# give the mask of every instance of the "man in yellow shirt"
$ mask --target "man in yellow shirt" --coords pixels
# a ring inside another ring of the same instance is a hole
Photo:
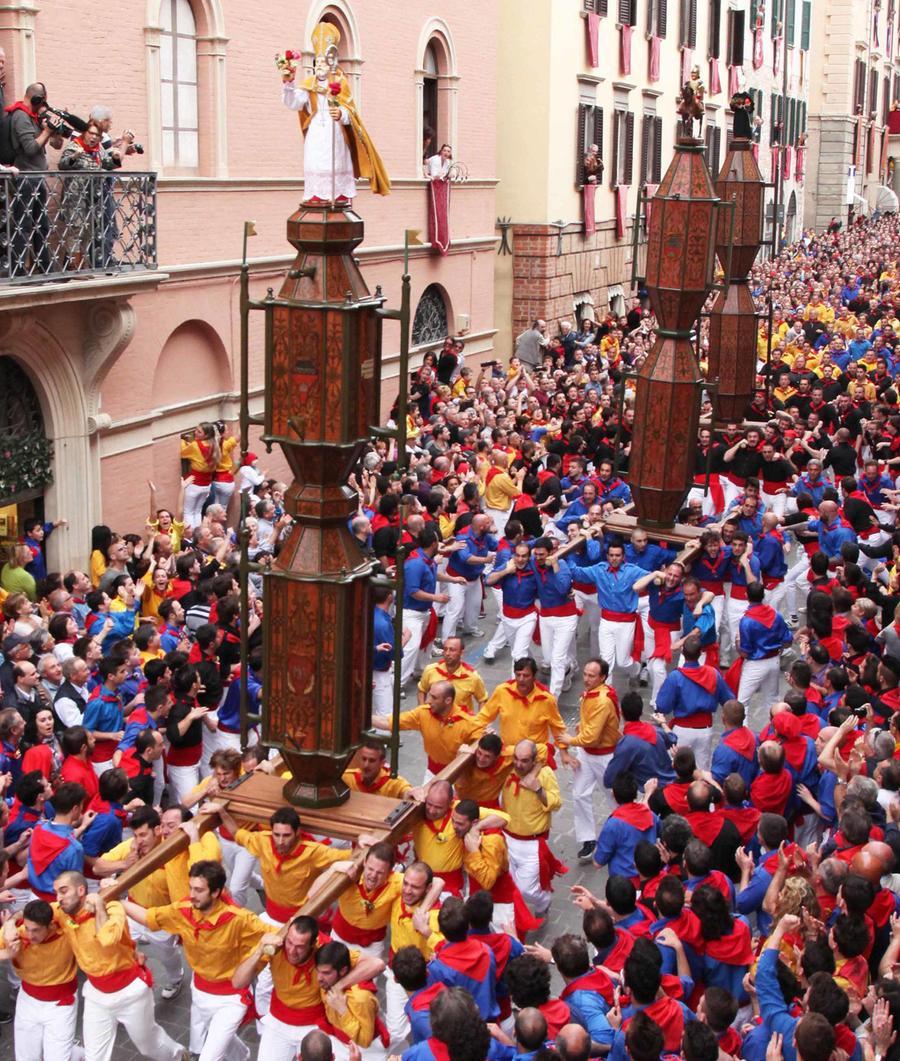
[[[456,793],[459,799],[471,799],[484,808],[499,809],[501,791],[507,777],[512,768],[512,753],[504,752],[502,740],[497,733],[484,733],[475,746],[466,745],[460,748],[461,753],[473,751],[473,759],[466,770],[456,783]]]
[[[537,744],[539,757],[545,762],[548,757],[548,746],[553,736],[565,734],[566,728],[560,715],[557,700],[546,687],[536,681],[537,665],[531,657],[517,661],[514,678],[497,686],[475,720],[485,727],[498,719],[499,732],[505,751],[510,752],[520,740],[531,740]],[[563,750],[561,759],[565,765],[569,765],[568,754]]]
[[[454,636],[446,639],[443,644],[443,659],[426,665],[418,685],[420,705],[426,702],[427,694],[432,685],[440,681],[449,681],[456,691],[455,704],[470,713],[475,714],[487,700],[488,695],[482,678],[472,666],[462,660],[463,644],[459,637]]]
[[[515,921],[516,885],[509,871],[509,857],[506,839],[501,830],[479,828],[480,808],[473,800],[460,800],[453,808],[452,816],[454,829],[457,835],[463,842],[464,851],[463,868],[467,876],[470,896],[480,890],[488,891],[491,895],[494,907],[493,922],[497,931],[502,931],[504,926]],[[539,928],[538,921],[526,927]]]
[[[410,945],[418,950],[429,961],[442,938],[437,926],[438,900],[445,883],[440,877],[435,877],[431,867],[425,862],[415,861],[404,871],[400,894],[392,906],[390,924],[390,963],[392,967],[396,952]],[[406,991],[398,984],[389,968],[386,975],[385,990],[385,1019],[392,1043],[406,1040],[410,1030],[410,1024],[404,1009],[407,999]]]
[[[248,910],[225,902],[222,897],[226,882],[226,872],[219,862],[201,861],[191,865],[189,872],[190,897],[162,906],[145,908],[127,899],[123,904],[128,916],[153,931],[165,931],[181,938],[185,957],[193,972],[191,1008],[190,1051],[211,1058],[242,1057],[249,1061],[250,1051],[236,1036],[252,1001],[250,993],[233,988],[232,978],[239,965],[267,932],[269,926]]]
[[[351,790],[369,794],[376,794],[391,798],[402,799],[410,792],[412,787],[404,777],[392,778],[386,764],[385,748],[382,742],[375,738],[364,738],[355,758],[355,766],[345,771],[342,778]]]
[[[133,835],[100,856],[92,866],[94,875],[102,879],[121,873],[149,855],[163,841],[160,815],[153,807],[141,807],[132,816],[130,822]],[[146,953],[160,962],[166,974],[167,983],[162,992],[162,997],[167,1000],[176,996],[182,987],[183,967],[177,937],[163,931],[154,932],[139,922],[129,919],[128,925],[133,941],[145,945]],[[185,892],[171,893],[170,884],[177,888],[181,882],[173,861],[157,868],[130,889],[129,897],[144,908],[159,906],[184,898]],[[187,855],[191,863],[210,856],[209,842],[204,846],[192,821],[180,825],[193,841]],[[207,834],[213,842],[213,834]]]
[[[426,783],[455,758],[461,746],[480,736],[486,724],[482,719],[483,712],[475,718],[456,707],[454,686],[448,681],[440,681],[433,684],[427,692],[427,702],[401,714],[399,720],[399,730],[420,730],[427,759],[427,766],[423,783]],[[373,716],[372,722],[373,728],[390,731],[392,721],[386,716]]]
[[[339,987],[339,981],[345,980],[350,971],[350,952],[346,945],[333,939],[317,950],[315,960],[317,974],[327,1019],[331,1026],[333,1061],[350,1061],[349,1043],[355,1044],[363,1061],[384,1061],[390,1040],[385,1026],[379,1015],[375,984],[368,982]]]
[[[401,894],[403,878],[400,873],[392,871],[394,855],[392,846],[385,842],[374,843],[366,854],[360,879],[341,893],[332,926],[332,938],[373,957],[383,958],[387,931],[394,902]]]
[[[155,1019],[154,1000],[149,974],[137,960],[136,949],[128,931],[125,910],[120,902],[105,902],[100,893],[88,894],[85,877],[76,871],[65,871],[54,883],[57,900],[54,910],[54,921],[70,944],[77,963],[87,978],[82,990],[83,1002],[82,1032],[86,1055],[94,1061],[112,1061],[118,1023],[122,1024],[139,1054],[157,1061],[183,1061],[188,1053],[167,1034]]]
[[[597,658],[586,661],[583,670],[584,691],[581,695],[578,730],[573,738],[567,734],[559,738],[559,744],[576,750],[571,763],[575,772],[572,793],[576,843],[580,844],[577,858],[583,863],[591,861],[598,836],[593,805],[593,793],[599,786],[603,816],[610,811],[603,779],[607,765],[611,762],[616,745],[620,737],[620,715],[615,691],[607,683],[609,667],[605,660]]]
[[[554,858],[547,842],[551,826],[552,814],[563,805],[555,772],[548,766],[539,763],[536,742],[521,739],[515,746],[513,769],[503,788],[503,808],[509,817],[506,833],[510,870],[517,886],[536,916],[542,917],[550,907],[552,896],[552,878],[568,870]]]
[[[509,459],[508,454],[501,449],[495,448],[490,452],[489,463],[485,476],[484,501],[485,514],[492,518],[498,537],[502,536],[511,511],[512,504],[522,491],[522,485],[527,469],[524,465],[519,469],[514,479],[507,470]]]
[[[274,986],[269,1010],[260,1022],[262,1028],[258,1056],[266,1061],[293,1061],[298,1056],[303,1039],[309,1033],[324,1026],[326,1017],[315,962],[316,951],[328,940],[321,936],[316,920],[306,915],[294,918],[285,934],[271,932],[263,936],[255,949],[237,968],[232,979],[233,986],[240,989],[248,988],[262,966],[268,967]],[[384,961],[350,952],[351,970],[337,986],[344,987],[360,981],[373,980],[384,970]]]
[[[77,967],[71,946],[62,932],[54,923],[54,911],[49,903],[38,899],[27,903],[20,916],[12,916],[3,924],[3,948],[0,952],[0,959],[9,960],[22,985],[15,1005],[14,1036],[17,1057],[42,1058],[69,1058],[73,1049],[77,1025]]]

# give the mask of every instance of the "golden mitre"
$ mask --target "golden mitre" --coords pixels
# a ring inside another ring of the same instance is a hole
[[[330,23],[326,22],[319,22],[315,28],[311,36],[315,56],[325,56],[330,47],[337,47],[341,40],[341,34],[337,27]]]

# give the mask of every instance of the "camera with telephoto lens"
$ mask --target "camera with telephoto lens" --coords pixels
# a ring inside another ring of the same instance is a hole
[[[65,137],[69,137],[75,132],[84,133],[88,127],[89,123],[88,121],[64,109],[52,107],[44,101],[45,110],[59,118],[63,123],[62,128],[58,130],[59,134]]]
[[[136,154],[143,155],[145,150],[143,145],[139,143],[135,142],[131,144]]]

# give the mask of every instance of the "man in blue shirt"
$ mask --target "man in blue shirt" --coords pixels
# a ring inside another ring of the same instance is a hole
[[[637,802],[638,781],[634,774],[625,771],[615,778],[612,787],[613,796],[617,806],[601,829],[594,855],[594,860],[598,866],[608,866],[610,875],[619,875],[634,879],[638,876],[634,860],[634,849],[640,841],[655,843],[657,839],[658,820],[646,804]]]
[[[668,749],[676,743],[675,738],[665,725],[658,728],[641,720],[644,705],[640,694],[631,691],[622,698],[621,711],[624,724],[622,737],[615,746],[612,759],[604,774],[603,783],[609,789],[621,773],[631,772],[642,787],[651,777],[659,778],[660,786],[674,781],[675,777]],[[654,716],[659,720],[663,716]]]
[[[731,691],[716,668],[698,663],[702,648],[699,634],[691,634],[685,641],[682,647],[684,662],[667,676],[657,696],[657,708],[662,715],[673,715],[672,724],[679,746],[690,746],[694,751],[697,768],[704,772],[710,770],[712,755],[713,716],[717,708],[731,699]]]
[[[792,643],[793,635],[782,616],[770,606],[763,603],[765,591],[761,582],[755,581],[747,585],[747,608],[739,624],[738,648],[743,659],[737,699],[748,708],[754,696],[759,693],[756,709],[757,719],[762,718],[758,725],[751,723],[750,728],[756,732],[760,729],[778,695],[780,672],[780,657],[785,648]]]
[[[34,518],[26,520],[23,525],[24,537],[24,543],[32,553],[32,561],[26,565],[25,569],[39,582],[47,577],[47,568],[44,550],[44,544],[55,528],[67,525],[67,521],[63,519],[52,522],[42,522]]]
[[[481,512],[474,516],[466,534],[456,535],[456,541],[463,546],[451,554],[446,573],[452,576],[442,627],[442,640],[454,636],[461,622],[464,633],[477,637],[483,636],[483,632],[476,625],[482,601],[482,575],[486,566],[492,563],[498,546],[491,517]]]
[[[742,876],[737,889],[735,904],[737,913],[747,917],[754,912],[757,916],[757,926],[761,935],[765,936],[771,930],[772,917],[763,911],[763,902],[778,865],[778,848],[787,838],[788,829],[786,819],[780,815],[766,812],[761,815],[757,831],[761,854],[757,865],[752,856],[744,849],[738,849],[735,857]]]
[[[411,552],[404,562],[403,609],[403,628],[410,633],[409,639],[405,641],[401,669],[401,683],[405,686],[413,676],[420,653],[421,644],[434,604],[446,604],[449,599],[447,594],[437,592],[437,580],[446,581],[448,575],[437,575],[436,558],[439,548],[439,531],[427,525],[420,534],[418,547]]]
[[[606,561],[582,569],[583,580],[595,582],[597,589],[597,600],[600,612],[599,642],[600,654],[609,665],[611,675],[617,665],[628,672],[629,676],[635,674],[640,661],[643,638],[643,631],[638,614],[638,596],[633,587],[636,582],[647,574],[643,567],[625,562],[625,548],[618,540],[608,545]]]
[[[394,625],[391,614],[394,598],[393,592],[386,587],[376,586],[373,592],[374,607],[373,628],[373,639],[374,645],[372,679],[373,692],[372,699],[372,714],[390,714],[393,698]],[[403,630],[404,642],[412,636],[411,631]]]
[[[34,829],[29,846],[27,861],[27,872],[29,884],[34,894],[48,902],[55,901],[54,881],[62,873],[68,870],[83,871],[84,853],[79,837],[97,815],[93,811],[83,812],[83,806],[87,798],[87,792],[81,785],[74,782],[64,782],[58,788],[53,798],[55,815],[52,821],[38,823]]]

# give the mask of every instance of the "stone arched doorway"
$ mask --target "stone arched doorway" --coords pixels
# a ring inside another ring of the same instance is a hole
[[[14,358],[0,354],[0,546],[22,537],[24,520],[31,518],[44,519],[44,494],[53,477],[53,442],[47,437],[42,409],[36,390],[27,373]]]
[[[793,243],[797,237],[796,227],[797,223],[797,201],[796,192],[792,191],[788,203],[785,222],[785,242],[789,244]]]

